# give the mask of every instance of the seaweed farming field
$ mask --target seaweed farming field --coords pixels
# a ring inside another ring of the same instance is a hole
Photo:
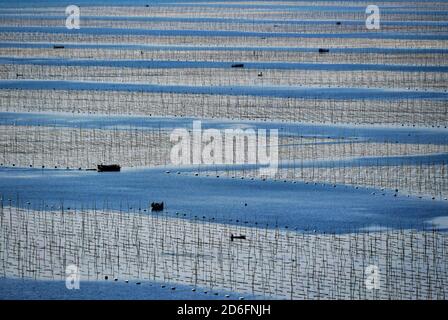
[[[443,1],[408,2],[402,1],[233,1],[79,1],[72,3],[28,0],[18,3],[0,1],[0,299],[289,299],[364,299],[447,300],[448,287],[448,3]]]

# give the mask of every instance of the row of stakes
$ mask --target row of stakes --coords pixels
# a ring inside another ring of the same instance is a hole
[[[324,183],[312,182],[305,181],[305,182],[301,181],[301,183],[305,183],[306,185],[311,184],[316,185],[314,186],[321,185],[322,187],[329,186],[335,189],[338,185],[339,184],[328,184]],[[292,180],[288,180],[284,179],[282,180],[274,179],[273,179],[269,181],[271,181],[287,183],[290,182],[294,184],[298,183],[296,182],[298,181]],[[357,190],[361,188],[359,187],[361,186],[359,186],[339,185],[346,188],[352,187]],[[382,196],[386,196],[386,189],[381,187],[380,191]],[[398,194],[399,190],[397,189],[392,190],[394,191],[393,196],[398,198]],[[255,179],[254,177],[248,178],[247,179],[244,177],[240,177],[241,180],[249,180],[254,181]],[[260,178],[261,181],[267,181],[267,179],[265,178]],[[436,197],[433,196],[429,197],[433,200],[436,200]],[[198,177],[200,173],[194,173],[194,176]],[[424,197],[420,195],[416,197],[420,198],[418,199],[423,199]],[[372,191],[371,195],[376,195],[377,193]],[[211,177],[210,173],[205,175],[207,177]],[[444,197],[443,200],[447,201],[448,199],[447,197]],[[171,172],[166,170],[166,174],[170,174]],[[175,172],[180,175],[182,173],[179,171]],[[235,179],[238,177],[232,176],[231,179]],[[216,178],[220,178],[220,175],[216,175]],[[409,198],[412,196],[408,194],[407,197]],[[367,187],[361,187],[362,189],[363,188],[367,189]],[[247,206],[247,204],[244,205]]]
[[[208,218],[205,216],[200,217],[196,215],[189,217],[195,219],[192,221],[207,221],[219,223],[220,222],[224,223],[227,222],[241,226],[249,227],[253,226],[261,228],[269,228],[290,230],[302,232],[307,233],[318,233],[318,231],[315,227],[307,226],[305,228],[295,227],[291,227],[287,225],[282,227],[277,223],[273,224],[265,223],[261,223],[257,221],[253,222],[247,220],[237,219],[231,219],[233,218],[225,219],[223,218],[217,219],[214,217],[210,217]],[[46,204],[45,207],[46,209],[57,210],[74,210],[75,215],[76,213],[77,207],[67,207],[51,205]],[[151,209],[145,209],[129,206],[128,210],[138,209],[138,212],[150,212],[156,215],[161,213],[157,211],[151,211]],[[171,217],[181,217],[186,218],[190,215],[187,213],[183,213],[176,211]],[[167,217],[172,213],[167,210],[163,210],[165,211],[161,214]],[[6,199],[11,207],[13,202],[14,204],[14,200],[10,199]],[[32,203],[30,201],[26,202],[29,210]],[[332,234],[332,232],[323,231],[322,234]],[[0,197],[0,204],[3,205],[3,201],[4,199]],[[244,207],[248,205],[247,203],[244,203]],[[86,209],[84,206],[81,210]],[[95,210],[101,210],[100,208]]]
[[[67,207],[51,205],[46,204],[45,207],[46,209],[57,210],[75,210],[76,214],[76,208],[71,207]],[[223,221],[233,222],[242,225],[247,225],[251,224],[250,221],[237,219],[228,219]],[[186,213],[181,213],[176,210],[175,215],[178,216],[186,217],[189,215]],[[149,209],[138,208],[139,212],[143,211],[144,212],[153,212]],[[6,199],[8,200],[10,207],[15,201],[11,199]],[[211,217],[207,219],[210,221],[216,221],[215,217]],[[256,221],[252,224],[257,225],[264,225]],[[168,210],[164,210],[164,212],[167,216],[170,212]],[[202,220],[204,221],[208,218],[206,216],[202,216]],[[307,228],[303,230],[307,232],[313,229]],[[192,217],[195,219],[201,219],[196,215]],[[32,203],[28,201],[26,203],[29,207]],[[136,209],[131,206],[127,210],[131,210]],[[271,227],[267,222],[264,227]],[[272,226],[278,228],[281,227],[277,224]],[[0,203],[2,203],[4,199],[0,198]],[[289,229],[289,226],[284,226],[285,229]],[[294,230],[300,230],[297,226]],[[247,207],[247,202],[243,205]],[[153,213],[157,215],[157,210]],[[317,232],[315,228],[312,232]]]
[[[163,289],[166,288],[168,288],[167,285],[163,284],[159,286]],[[169,288],[173,291],[177,290],[175,286],[172,286]],[[197,288],[192,288],[191,291],[194,292],[198,292]],[[105,281],[109,280],[109,277],[106,275],[104,278]],[[226,298],[230,298],[230,296],[229,294],[225,294],[224,297]],[[219,294],[218,292],[214,292],[213,294],[214,296],[218,296]],[[204,294],[208,294],[210,292],[206,290],[203,291]],[[245,299],[242,295],[241,297],[240,295],[239,300],[243,300]],[[143,282],[137,282],[134,284],[139,285],[143,284],[141,283]],[[116,282],[118,282],[119,279],[117,278],[112,279]],[[125,283],[129,283],[129,280],[124,280]],[[149,285],[152,286],[152,284]]]
[[[274,179],[270,181],[275,181],[287,183],[289,181],[285,179],[281,180]],[[327,186],[326,185],[328,184],[322,183],[322,184],[315,182],[311,182],[315,185]],[[385,196],[386,195],[385,190],[385,188],[381,188],[381,192],[382,191],[381,195]],[[398,189],[395,189],[394,197],[398,197]],[[331,186],[336,189],[337,185],[338,184],[333,184]],[[268,180],[265,178],[261,178],[262,182]],[[419,200],[425,198],[422,196],[418,196]],[[431,199],[436,201],[436,197],[432,196]],[[252,177],[248,179],[246,180],[254,180],[256,179]],[[295,184],[298,182],[296,181],[290,181],[291,183]],[[448,199],[447,197],[444,197],[443,200],[447,201]],[[210,177],[211,175],[206,173],[206,177]],[[236,179],[236,177],[232,175],[231,179]],[[245,179],[245,177],[240,177],[241,181]],[[93,169],[83,169],[90,171],[95,170]],[[167,175],[168,174],[172,173],[170,171],[166,171]],[[195,173],[194,176],[199,176],[199,173]],[[345,189],[346,188],[350,187],[348,185],[344,185]],[[355,186],[354,189],[359,189],[359,186]],[[371,195],[376,195],[376,192],[372,192]],[[72,168],[66,167],[66,170],[70,170]],[[83,170],[80,166],[77,170]],[[181,174],[181,172],[177,170],[177,174]],[[216,174],[216,178],[220,178],[220,176]],[[310,182],[306,181],[305,184],[310,184]],[[58,166],[54,166],[55,169],[58,169]],[[2,164],[1,162],[0,166],[4,166],[3,162]],[[40,168],[45,169],[45,165]],[[34,165],[30,165],[31,169]],[[409,193],[406,197],[410,197]],[[12,164],[13,167],[15,167],[15,164]]]
[[[335,124],[341,125],[339,124],[345,124],[337,121],[316,121],[313,120],[309,121],[302,121],[299,123],[307,123],[315,124],[327,123]],[[82,112],[78,110],[77,112],[71,111],[72,114],[91,114],[95,115],[97,114],[101,115],[104,113],[98,113],[94,111]],[[255,118],[250,118],[246,120],[261,122],[272,122],[271,120],[264,118],[265,119]],[[419,125],[406,123],[401,123],[400,126],[403,127],[420,127]],[[277,119],[276,122],[285,123],[289,124],[290,123],[295,123],[294,121],[282,119]],[[447,125],[432,125],[427,127],[436,128],[442,128],[447,129]],[[365,123],[359,122],[355,122],[346,124],[353,125],[366,125]],[[174,114],[173,117],[178,118],[176,117],[183,118],[188,116],[179,114]],[[383,126],[383,124],[373,122],[368,125],[375,126]],[[239,118],[229,117],[230,120],[242,120]],[[221,119],[223,118],[212,116],[211,115],[211,119]],[[150,113],[149,115],[145,115],[145,117],[150,118],[154,116]],[[133,113],[126,113],[125,115],[133,116]]]
[[[113,279],[116,281],[118,281],[118,279],[118,278],[117,278]],[[168,287],[170,286],[167,287],[165,284],[165,288],[170,288]],[[108,277],[106,280],[107,280],[110,278]],[[141,284],[142,284],[142,282],[138,283]],[[426,242],[425,240],[425,244],[426,246]],[[200,289],[195,289],[198,290]],[[318,237],[317,239],[319,239]],[[117,280],[115,280],[115,279],[117,279]],[[176,290],[175,288],[174,290]],[[412,247],[411,248],[412,250]],[[129,281],[128,282],[129,284]],[[211,291],[210,292],[211,294]]]

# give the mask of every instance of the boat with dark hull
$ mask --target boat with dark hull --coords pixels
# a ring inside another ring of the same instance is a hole
[[[121,168],[120,165],[115,164],[109,165],[102,165],[102,164],[97,166],[97,171],[100,172],[120,172]]]
[[[159,211],[163,211],[164,209],[164,202],[159,203],[155,202],[153,202],[150,204],[151,210],[152,212]]]

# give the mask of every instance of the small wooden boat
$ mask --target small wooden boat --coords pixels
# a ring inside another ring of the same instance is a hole
[[[234,68],[244,68],[244,64],[240,63],[235,63],[237,64],[232,64],[231,67]]]
[[[151,207],[151,211],[163,211],[164,209],[164,202],[158,203],[156,202],[152,202],[150,206]]]
[[[120,165],[115,164],[109,165],[102,165],[102,164],[97,166],[97,171],[100,172],[119,172],[121,169]]]
[[[245,235],[241,235],[237,236],[232,234],[231,233],[230,240],[233,241],[236,239],[245,240],[246,238],[246,236]]]

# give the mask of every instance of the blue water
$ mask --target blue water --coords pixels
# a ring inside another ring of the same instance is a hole
[[[169,215],[190,219],[206,219],[226,223],[251,225],[272,228],[276,227],[303,230],[315,230],[319,232],[333,232],[342,233],[355,231],[373,225],[394,228],[414,227],[420,229],[428,227],[425,221],[438,216],[445,216],[448,211],[448,201],[423,199],[401,195],[394,197],[392,191],[386,191],[384,197],[379,190],[343,186],[321,185],[275,181],[250,180],[196,176],[189,174],[166,173],[161,169],[126,169],[118,173],[99,173],[92,171],[0,168],[0,191],[4,204],[39,209],[59,208],[61,204],[65,208],[93,207],[127,211],[144,212],[151,201],[164,201]]]
[[[125,282],[123,278],[116,281],[111,280],[95,281],[80,281],[80,288],[71,290],[67,289],[65,285],[65,281],[57,280],[52,281],[42,280],[0,278],[0,300],[106,300],[214,300],[223,299],[235,300],[241,297],[250,300],[260,299],[264,297],[251,295],[235,293],[222,290],[213,290],[196,287],[193,293],[193,286],[166,283],[162,283],[151,281],[140,281],[141,285],[137,285],[135,281]]]

